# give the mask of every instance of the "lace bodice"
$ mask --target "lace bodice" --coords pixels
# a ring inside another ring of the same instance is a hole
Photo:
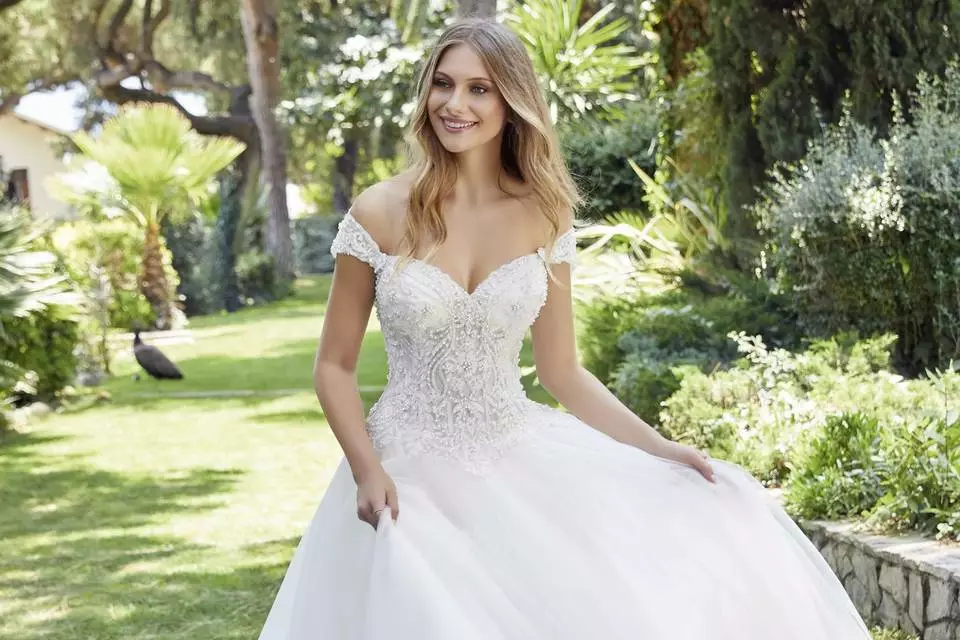
[[[443,455],[474,469],[485,467],[528,430],[530,413],[546,408],[527,398],[520,382],[519,356],[524,336],[547,299],[547,277],[545,248],[518,257],[496,268],[470,293],[437,266],[414,259],[397,270],[398,256],[384,253],[363,226],[348,212],[340,223],[330,251],[332,255],[349,254],[372,266],[375,276],[375,305],[386,347],[388,362],[388,385],[367,416],[367,430],[375,447],[382,453]],[[572,228],[557,237],[549,263],[574,262],[575,242]]]

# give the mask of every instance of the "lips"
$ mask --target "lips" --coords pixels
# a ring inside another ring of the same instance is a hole
[[[479,123],[475,121],[471,121],[447,118],[440,117],[442,122],[443,122],[445,130],[451,133],[458,133],[472,129]]]

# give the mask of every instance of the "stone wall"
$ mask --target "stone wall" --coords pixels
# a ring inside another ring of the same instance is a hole
[[[892,628],[900,628],[925,640],[960,640],[960,545],[950,545],[919,537],[889,537],[856,533],[853,524],[826,522],[801,522],[801,526],[839,577],[863,617],[869,622]]]

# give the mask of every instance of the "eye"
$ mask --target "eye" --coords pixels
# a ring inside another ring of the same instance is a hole
[[[486,93],[488,90],[486,87],[478,85],[471,87],[471,90],[478,94],[478,95],[482,95]]]
[[[444,88],[448,86],[449,86],[449,84],[445,79],[441,78],[435,78],[433,82],[434,86],[436,86]]]

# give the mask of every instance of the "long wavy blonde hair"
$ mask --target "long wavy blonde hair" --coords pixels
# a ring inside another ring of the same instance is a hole
[[[413,257],[429,238],[438,239],[427,249],[427,261],[448,235],[441,212],[441,203],[452,191],[458,173],[454,155],[442,146],[429,121],[428,98],[437,64],[447,49],[458,44],[468,45],[479,57],[506,103],[508,120],[502,137],[501,164],[506,173],[530,186],[534,200],[552,228],[545,249],[550,256],[559,231],[561,212],[575,210],[580,201],[577,189],[566,167],[543,93],[529,56],[519,38],[508,28],[490,19],[473,18],[460,21],[447,28],[423,66],[417,84],[417,107],[406,134],[411,167],[418,172],[410,191],[405,233],[401,244],[409,248],[403,261]]]

